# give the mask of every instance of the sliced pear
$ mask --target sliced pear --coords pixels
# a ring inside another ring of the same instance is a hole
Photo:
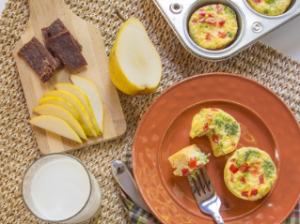
[[[92,82],[88,79],[75,75],[70,75],[70,78],[74,85],[78,86],[78,87],[84,91],[88,98],[93,111],[94,111],[95,118],[101,132],[103,133],[104,129],[104,108],[103,103],[100,92],[93,82]]]
[[[89,99],[83,90],[77,86],[69,83],[59,83],[55,85],[55,89],[60,90],[64,90],[71,93],[72,94],[77,97],[80,102],[81,102],[88,112],[91,119],[93,125],[96,131],[97,135],[101,135],[101,133],[95,118],[93,110],[90,103]]]
[[[47,104],[51,104],[55,105],[60,106],[69,111],[78,121],[81,125],[84,131],[87,136],[93,136],[92,132],[89,129],[85,124],[81,118],[79,114],[73,105],[66,100],[60,97],[54,96],[50,96],[48,97],[44,97],[39,100],[39,104],[42,105]]]
[[[42,105],[47,104],[51,104],[56,105],[62,107],[68,111],[78,120],[79,120],[80,116],[79,114],[73,105],[66,100],[60,97],[54,96],[47,96],[49,97],[44,97],[39,100],[39,104]]]
[[[30,120],[29,123],[36,126],[62,136],[66,138],[70,139],[79,143],[82,143],[81,139],[79,137],[76,133],[67,122],[60,118],[50,115],[42,115],[35,117]]]
[[[87,111],[80,101],[72,94],[66,91],[62,90],[57,90],[53,91],[47,92],[43,94],[44,97],[51,96],[55,96],[60,97],[66,100],[73,105],[79,114],[82,119],[84,123],[95,137],[97,137],[97,134],[92,124],[91,120]]]
[[[87,137],[82,127],[72,114],[67,110],[62,107],[56,105],[50,104],[43,104],[45,105],[41,105],[34,108],[33,109],[34,112],[43,115],[50,115],[55,116],[62,119],[68,123],[75,131],[79,136],[81,138],[85,140],[87,140]]]
[[[162,74],[162,65],[160,57],[149,37],[143,24],[137,18],[133,18],[126,21],[121,27],[110,53],[109,60],[109,71],[112,81],[119,90],[129,95],[148,94],[154,91],[157,87],[160,81]]]

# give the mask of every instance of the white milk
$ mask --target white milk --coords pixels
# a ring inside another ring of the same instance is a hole
[[[31,185],[31,193],[33,201],[37,209],[46,219],[55,221],[67,219],[78,213],[84,206],[89,198],[90,190],[91,189],[88,174],[81,164],[75,160],[68,158],[63,158],[52,161],[42,166],[33,177]],[[101,199],[101,195],[99,186],[95,178],[90,174],[93,188],[92,195],[87,207],[78,215],[67,222],[80,222],[91,218],[99,208]]]

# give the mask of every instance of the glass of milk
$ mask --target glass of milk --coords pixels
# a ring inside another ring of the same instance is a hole
[[[38,218],[45,221],[58,223],[62,222],[67,223],[78,223],[86,221],[90,219],[99,211],[101,202],[101,193],[99,185],[95,178],[77,158],[67,154],[50,154],[52,155],[47,155],[35,161],[28,169],[23,177],[22,186],[22,194],[25,204],[30,211]]]

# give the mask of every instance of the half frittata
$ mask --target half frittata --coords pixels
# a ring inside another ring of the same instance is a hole
[[[190,133],[190,138],[200,137],[206,134],[211,143],[214,156],[218,157],[229,153],[236,149],[240,136],[241,132],[240,125],[232,116],[220,109],[214,108],[203,108],[200,112],[193,117]]]
[[[208,158],[209,154],[207,155],[201,152],[197,145],[194,144],[192,145],[184,148],[178,152],[174,154],[168,158],[170,162],[172,167],[176,169],[173,173],[177,176],[187,176],[191,173],[192,177],[196,174],[198,169],[204,166],[209,161]]]

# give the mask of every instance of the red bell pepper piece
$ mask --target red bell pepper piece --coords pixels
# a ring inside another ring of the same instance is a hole
[[[222,9],[223,8],[219,5],[217,5],[216,9],[217,13],[221,13],[220,12]]]
[[[240,169],[242,173],[243,171],[243,173],[246,172],[250,167],[250,166],[246,164],[243,164]]]
[[[258,190],[256,189],[252,189],[251,192],[250,196],[256,196],[258,192]]]
[[[264,175],[262,173],[259,177],[259,180],[260,184],[264,184]]]
[[[199,23],[204,23],[205,22],[205,18],[201,18],[199,21],[201,22]]]
[[[232,173],[234,173],[238,172],[239,168],[233,164],[231,164],[231,166],[229,168]]]
[[[218,111],[218,110],[214,108],[209,108],[213,111]]]
[[[245,197],[248,197],[248,191],[243,191],[245,192],[241,192],[241,195]]]
[[[193,24],[197,23],[197,19],[193,19],[192,22]]]
[[[207,33],[206,38],[206,40],[212,40],[210,39],[214,36],[209,33]]]
[[[224,39],[227,35],[227,34],[219,31],[218,34],[219,37]]]
[[[208,123],[207,122],[203,128],[204,133],[205,132],[208,131],[209,127]]]
[[[225,22],[225,20],[221,18],[219,20],[219,24],[220,26],[224,26]]]
[[[259,172],[259,170],[257,169],[251,169],[250,172],[255,175],[256,174],[260,173]]]
[[[182,176],[188,176],[189,174],[189,170],[187,169],[182,169],[181,173],[182,171]]]
[[[206,15],[206,11],[205,10],[201,10],[197,13],[201,16],[205,16]]]
[[[205,21],[209,24],[215,25],[217,23],[216,19],[212,18],[209,18]]]
[[[246,183],[246,181],[244,177],[241,177],[240,180],[241,182]]]
[[[191,158],[189,162],[189,164],[188,164],[191,169],[195,168],[197,165],[197,158],[195,157],[193,158]]]
[[[236,158],[234,158],[229,161],[234,163],[236,160]]]
[[[216,135],[214,135],[212,136],[213,142],[218,143],[219,141],[219,137]]]

